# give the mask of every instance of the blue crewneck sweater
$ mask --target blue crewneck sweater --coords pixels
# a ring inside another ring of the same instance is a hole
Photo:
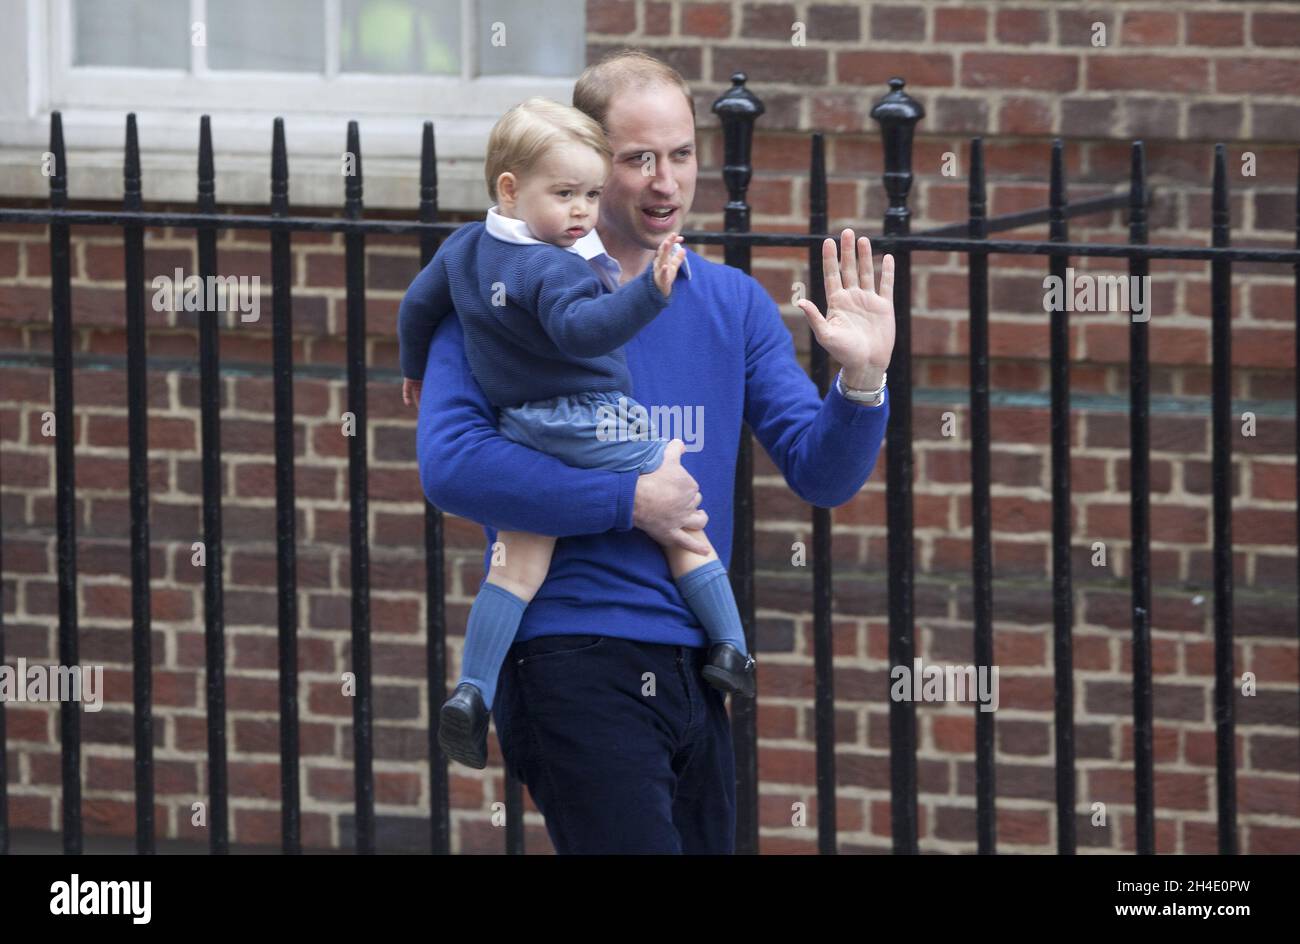
[[[614,292],[607,292],[586,261],[576,254],[543,242],[527,245],[503,241],[490,233],[483,222],[474,222],[454,231],[412,283],[399,309],[398,326],[400,360],[404,376],[417,381],[424,377],[429,342],[439,321],[454,309],[462,324],[466,358],[490,403],[500,408],[586,391],[633,393],[622,345],[660,313],[669,302],[654,282],[652,267]]]
[[[599,634],[674,645],[705,646],[708,638],[677,589],[661,547],[631,523],[638,474],[576,468],[499,435],[495,408],[470,372],[460,318],[443,318],[435,329],[428,354],[417,424],[417,453],[422,486],[429,500],[446,512],[483,524],[487,540],[481,572],[486,575],[497,530],[529,531],[558,537],[547,579],[524,613],[516,639],[555,634]],[[775,303],[752,277],[686,250],[692,278],[676,280],[668,306],[623,347],[638,401],[648,407],[687,407],[703,418],[702,435],[682,456],[683,467],[698,481],[708,519],[706,532],[725,565],[732,549],[734,468],[744,419],[794,492],[810,504],[834,508],[857,494],[874,467],[887,424],[889,401],[872,408],[847,401],[833,385],[824,399],[795,358],[793,340]],[[462,592],[477,593],[481,578]]]

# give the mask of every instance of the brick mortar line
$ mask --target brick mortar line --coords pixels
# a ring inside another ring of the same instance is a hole
[[[1212,409],[1208,397],[1160,394],[1150,396],[1149,409],[1152,413],[1171,413],[1207,417]],[[1071,410],[1099,415],[1128,414],[1128,398],[1122,394],[1071,393]],[[990,406],[1032,409],[1050,409],[1049,392],[1009,390],[990,390]],[[1230,407],[1234,413],[1248,411],[1269,416],[1294,417],[1295,402],[1287,399],[1267,400],[1234,397]],[[968,388],[912,387],[913,403],[970,405]],[[317,380],[325,382],[347,382],[347,367],[328,363],[294,363],[295,380]],[[146,357],[146,370],[152,374],[198,375],[198,358]],[[74,370],[125,371],[125,356],[96,354],[74,353]],[[40,352],[0,352],[0,366],[52,370],[53,355]],[[222,363],[220,378],[256,377],[261,378],[273,376],[272,366],[251,362]],[[400,369],[366,366],[367,382],[394,382],[400,379]],[[1127,367],[1127,362],[1071,360],[1071,366]],[[1048,359],[994,358],[995,363],[1025,363],[1048,366]],[[960,353],[917,356],[917,362],[950,360],[967,356]],[[1199,364],[1152,365],[1169,370],[1205,370],[1211,365]],[[399,418],[371,419],[371,425],[401,425],[415,422]],[[39,406],[39,401],[3,400],[0,405]],[[1285,373],[1288,368],[1250,367],[1242,370]],[[171,413],[199,412],[199,406],[172,408]],[[322,416],[320,422],[333,422]]]
[[[1129,580],[1127,575],[1104,581],[1075,578],[1074,584],[1081,587],[1080,592],[1109,592],[1129,589]],[[784,570],[758,568],[757,574],[795,586],[811,582],[810,576],[792,574]],[[934,585],[955,585],[968,578],[958,576],[957,572],[925,571],[918,574]],[[178,580],[173,574],[154,578],[150,586],[171,590],[198,590],[197,584]],[[477,565],[482,552],[451,547],[447,549],[449,561],[460,565]],[[87,584],[99,587],[129,586],[127,575],[97,574],[86,578]],[[1159,591],[1195,592],[1208,589],[1185,578],[1154,586]],[[1040,584],[1044,577],[1005,576],[995,578],[995,584],[1010,588]],[[1290,589],[1261,589],[1248,583],[1235,588],[1238,593],[1257,593],[1270,597],[1274,595],[1295,596]],[[374,591],[395,602],[420,598],[419,592],[383,589]],[[298,592],[306,594],[346,595],[347,586],[332,586],[321,588],[299,588]],[[766,617],[791,618],[802,616],[809,611],[792,611],[774,607],[762,607]],[[227,583],[227,587],[243,592],[259,590],[269,592],[275,588],[265,583]],[[418,551],[413,545],[411,550],[376,558],[385,562],[421,559]],[[875,571],[852,571],[846,576],[841,562],[837,566],[839,575],[856,583],[879,574]],[[41,583],[47,575],[11,570],[15,580],[22,583]],[[182,547],[188,551],[188,542],[153,542],[152,547],[174,550]],[[471,602],[472,598],[460,592],[448,594],[447,603]],[[5,530],[11,539],[16,535],[28,537],[34,529],[18,527]],[[1203,547],[1177,545],[1171,548],[1161,547],[1152,550],[1206,551]],[[267,542],[249,542],[229,551],[245,556],[254,544]],[[843,614],[842,619],[860,621],[872,618],[856,614]],[[385,634],[400,637],[407,634],[393,632]],[[54,541],[53,537],[42,536],[42,541]],[[1129,550],[1128,542],[1123,542],[1123,550]],[[184,621],[176,619],[163,622],[180,623]],[[52,549],[47,545],[44,549],[47,555]],[[1081,544],[1075,550],[1086,551]],[[99,541],[100,545],[107,546],[109,542]],[[334,545],[341,550],[345,545]]]
[[[1126,592],[1131,589],[1128,576],[1085,580],[1076,571],[1072,582],[1077,593]],[[3,529],[10,541],[16,537],[32,544],[42,543],[46,554],[52,553],[53,527],[17,525]],[[226,539],[226,555],[273,555],[276,544],[267,540],[233,541]],[[915,576],[920,583],[930,586],[966,586],[970,577],[953,572],[917,572]],[[759,568],[754,573],[792,586],[812,582],[811,570],[800,575],[791,569]],[[410,545],[404,550],[371,551],[370,559],[391,562],[424,559],[420,546]],[[851,570],[841,561],[836,561],[836,577],[856,583],[864,583],[879,576],[879,571],[857,565]],[[994,578],[993,585],[1014,589],[1032,589],[1041,585],[1043,577],[1008,575]],[[1263,589],[1239,584],[1234,587],[1234,595],[1257,596],[1265,600],[1284,595],[1289,600],[1296,595],[1292,589]],[[453,546],[445,548],[449,564],[478,564],[483,552],[476,549]],[[1212,588],[1180,579],[1169,583],[1153,585],[1153,589],[1167,593],[1200,591],[1212,597]],[[96,574],[86,576],[87,586],[130,586],[128,575]],[[161,589],[201,590],[201,584],[177,580],[174,576],[151,579],[151,586]],[[1205,551],[1213,545],[1164,541],[1152,546],[1152,550]],[[187,540],[151,540],[151,546],[167,554],[182,550],[188,554],[190,544]],[[423,592],[372,588],[372,592],[394,600],[421,598]],[[115,540],[98,536],[78,535],[78,542],[102,547],[127,544],[126,538]],[[346,586],[300,587],[297,592],[304,594],[346,595]],[[227,576],[226,587],[244,591],[253,590],[274,591],[274,586],[263,583],[231,583]],[[339,564],[346,555],[347,544],[327,544],[330,550],[327,555],[331,563]],[[24,583],[43,583],[42,575],[9,569],[16,581]],[[787,617],[806,615],[807,611],[792,611],[763,606],[761,615]],[[1110,538],[1107,549],[1131,549],[1131,540]],[[1289,545],[1253,545],[1249,553],[1260,553],[1278,548],[1293,550]],[[447,603],[472,602],[473,596],[448,593]],[[950,537],[950,529],[936,528],[919,529]],[[842,614],[843,619],[868,620],[873,617],[857,614]],[[1034,544],[1040,543],[1032,537],[1015,543]],[[1086,541],[1071,548],[1087,551]],[[857,534],[861,532],[847,530],[856,526],[842,525],[846,533]],[[1050,538],[1050,530],[1034,533]],[[1000,536],[1010,539],[1017,533],[1013,532]],[[167,623],[182,623],[182,620],[166,620]],[[229,572],[231,560],[223,564]],[[778,527],[780,522],[764,522]],[[1233,550],[1244,550],[1242,546],[1236,545]],[[806,530],[807,522],[798,525]],[[317,632],[334,632],[323,628]],[[273,505],[256,506],[271,509]],[[874,533],[867,536],[882,537]]]
[[[1153,675],[1153,681],[1204,689],[1215,681],[1213,675],[1188,675],[1185,668],[1178,673]],[[1034,666],[1018,665],[1004,666],[998,662],[1000,676],[1023,679],[1052,677],[1053,666],[1046,663]],[[1127,680],[1132,674],[1131,668],[1085,669],[1076,667],[1074,671],[1083,681],[1114,682],[1116,674]],[[767,664],[806,669],[811,663],[811,653],[765,652]],[[893,665],[888,659],[852,657],[852,667],[868,671],[880,671]],[[1257,690],[1283,693],[1295,691],[1295,686],[1289,682],[1257,682]],[[1028,715],[1039,716],[1047,709],[1016,707],[1011,709],[1000,708],[999,713],[1011,710],[1019,720],[1029,720]],[[1213,640],[1186,640],[1187,633],[1178,634],[1174,631],[1158,631],[1160,635],[1153,635],[1153,639],[1169,639],[1180,634],[1184,650],[1190,642],[1209,642]],[[814,696],[810,693],[806,696],[785,695],[768,697],[786,699],[798,704],[809,704]],[[1213,725],[1212,721],[1189,719],[1166,719],[1167,723]],[[1108,639],[1105,635],[1094,633],[1080,634],[1077,627],[1072,636],[1097,639]],[[1263,645],[1267,648],[1285,649],[1290,646],[1247,643],[1238,640],[1233,641],[1245,646]],[[868,707],[875,702],[852,698],[847,704]],[[1268,722],[1258,722],[1249,727],[1288,727]],[[974,663],[958,663],[945,659],[937,663],[944,665],[965,665]],[[1039,636],[1041,631],[1018,631],[1025,636]],[[1087,712],[1092,717],[1111,717],[1109,713]],[[951,713],[944,713],[943,717],[957,717]],[[1116,641],[1113,633],[1108,641]]]
[[[1107,582],[1083,580],[1076,574],[1073,578],[1073,588],[1077,592],[1131,591],[1130,582],[1126,579],[1118,579]],[[1018,589],[1042,589],[1043,578],[1011,576],[994,577],[993,584]],[[968,575],[959,579],[955,576],[951,579],[929,574],[916,573],[914,577],[915,584],[928,586],[951,585],[969,586],[970,580]],[[1294,590],[1276,591],[1264,591],[1242,587],[1234,587],[1234,595],[1238,597],[1254,595],[1262,597],[1283,596],[1290,602],[1294,600],[1296,594]],[[880,578],[879,571],[859,570],[847,574],[837,568],[835,577],[863,583]],[[1206,596],[1207,603],[1213,597],[1212,589],[1196,587],[1158,587],[1153,585],[1153,590],[1177,590],[1181,592],[1202,591]],[[779,578],[784,571],[756,571],[756,575],[760,573],[769,578]],[[1050,621],[1041,624],[1023,624],[1032,626],[1050,625]],[[860,620],[870,616],[853,615]],[[770,612],[786,612],[774,610]]]

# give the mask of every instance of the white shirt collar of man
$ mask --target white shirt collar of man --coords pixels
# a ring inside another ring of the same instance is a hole
[[[607,253],[595,228],[565,250],[577,254],[597,269],[607,287],[613,290],[617,289],[621,275],[621,264]],[[488,209],[485,225],[488,233],[504,241],[519,244],[534,244],[542,242],[534,237],[525,221],[502,216],[495,205]],[[683,258],[681,267],[687,277],[691,277],[688,258]]]

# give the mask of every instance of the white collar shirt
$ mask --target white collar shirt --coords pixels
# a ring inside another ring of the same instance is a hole
[[[575,253],[588,262],[604,285],[612,292],[620,286],[621,264],[607,253],[597,231],[594,227],[590,232],[569,247],[564,247],[567,251]],[[535,244],[543,242],[535,237],[524,220],[507,217],[501,214],[495,205],[488,210],[485,225],[489,234],[504,241],[519,244]],[[689,258],[683,258],[681,270],[690,278]]]

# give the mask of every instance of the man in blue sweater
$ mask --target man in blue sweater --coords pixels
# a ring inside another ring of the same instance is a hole
[[[707,637],[680,596],[655,535],[703,553],[690,531],[704,527],[724,563],[731,553],[734,473],[742,422],[747,422],[797,495],[814,505],[834,508],[855,496],[874,467],[889,413],[885,374],[894,345],[893,258],[883,260],[880,292],[875,290],[869,244],[844,231],[839,259],[832,239],[823,248],[828,305],[825,317],[807,300],[799,302],[820,343],[844,367],[824,401],[797,361],[778,308],[753,278],[688,251],[668,306],[625,345],[636,398],[676,428],[659,434],[681,440],[650,475],[579,469],[504,438],[498,431],[495,410],[470,373],[459,319],[443,318],[431,341],[420,400],[417,449],[422,484],[429,499],[443,510],[482,523],[486,532],[485,573],[497,530],[526,531],[558,537],[547,580],[528,607],[498,682],[493,714],[505,761],[527,785],[558,852],[732,853],[734,846],[734,760],[724,696],[700,677]],[[620,52],[585,70],[575,87],[573,104],[603,125],[614,152],[613,170],[603,192],[597,229],[573,247],[611,288],[641,276],[666,232],[681,230],[693,198],[697,171],[693,99],[682,77],[668,65],[638,52]]]

